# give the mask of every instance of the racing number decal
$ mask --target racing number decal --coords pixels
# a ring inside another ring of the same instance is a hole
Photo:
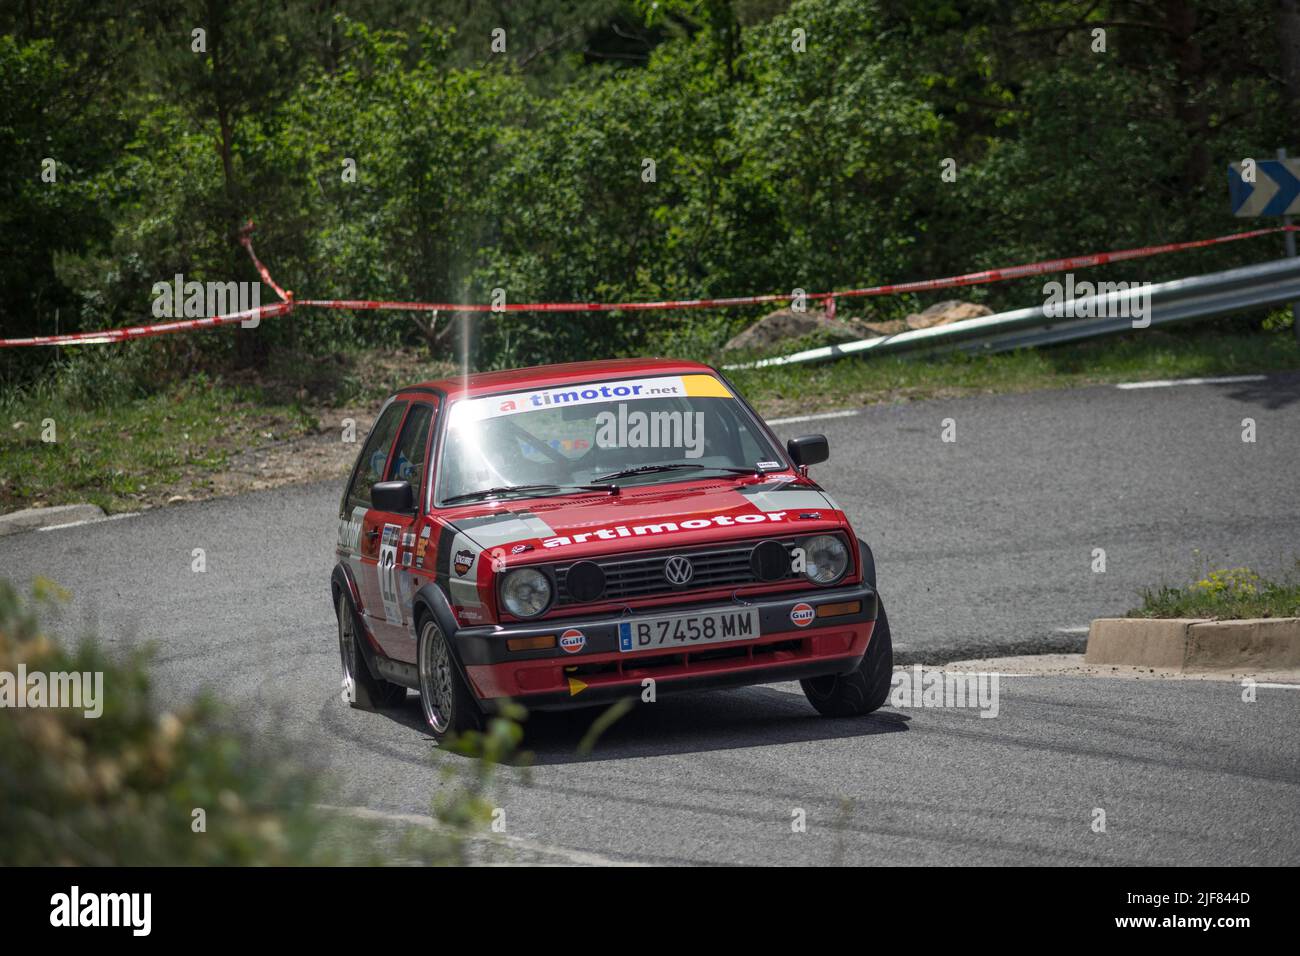
[[[401,616],[397,590],[396,570],[398,543],[401,535],[401,527],[393,524],[384,524],[378,558],[378,571],[379,583],[386,621],[393,624],[401,624]]]

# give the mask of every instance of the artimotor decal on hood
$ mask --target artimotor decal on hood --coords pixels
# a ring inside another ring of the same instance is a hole
[[[593,542],[687,533],[704,529],[793,523],[812,510],[828,517],[839,510],[822,491],[808,486],[793,487],[773,481],[735,489],[698,491],[692,494],[634,491],[618,498],[554,501],[519,509],[455,519],[447,523],[463,538],[445,554],[445,569],[450,570],[451,556],[472,541],[484,554],[485,561],[491,556],[493,570],[502,570],[511,556],[537,547],[553,549]]]
[[[673,533],[719,527],[784,521],[788,511],[777,511],[734,515],[717,515],[707,518],[695,518],[676,521],[661,521],[639,525],[635,524],[619,525],[574,534],[570,536],[559,536],[546,539],[542,546],[548,549],[584,543],[590,539],[607,540]]]

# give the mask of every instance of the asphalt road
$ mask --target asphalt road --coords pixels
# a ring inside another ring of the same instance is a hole
[[[1294,811],[1300,804],[1300,690],[1262,687],[1255,703],[1244,703],[1235,683],[1002,678],[998,717],[987,720],[971,709],[887,709],[860,721],[817,718],[794,683],[661,699],[622,718],[585,759],[575,752],[591,712],[535,716],[527,742],[538,762],[527,781],[515,770],[502,771],[496,796],[521,859],[757,863],[1300,863]],[[814,471],[874,548],[900,662],[939,662],[999,653],[1081,649],[1087,621],[1130,608],[1143,584],[1185,581],[1202,560],[1276,573],[1300,555],[1300,375],[1249,383],[1128,390],[1109,387],[872,407],[854,416],[776,426],[783,437],[819,430],[831,438],[832,460]],[[58,628],[71,637],[94,628],[112,649],[156,642],[158,691],[171,704],[208,687],[243,721],[329,773],[336,806],[364,807],[395,820],[427,812],[443,766],[464,760],[438,751],[421,729],[413,696],[398,713],[362,713],[339,703],[336,640],[328,592],[339,488],[331,482],[173,507],[122,520],[0,538],[0,573],[21,582],[43,574],[73,590],[75,601]],[[207,572],[191,572],[193,548],[206,550]],[[1255,420],[1256,442],[1241,441],[1244,418]],[[1106,550],[1106,572],[1092,571],[1095,548]],[[946,418],[955,421],[956,442],[941,441]],[[806,832],[791,829],[798,809],[806,812]],[[1106,831],[1094,832],[1098,809],[1106,812]]]

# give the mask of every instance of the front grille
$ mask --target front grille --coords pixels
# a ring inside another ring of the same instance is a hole
[[[751,571],[750,554],[758,541],[750,541],[720,548],[668,550],[631,558],[593,559],[605,574],[606,586],[600,601],[618,601],[670,593],[687,593],[725,587],[736,587],[760,583]],[[664,575],[664,562],[675,554],[690,558],[695,573],[687,585],[679,588],[669,584]],[[570,595],[566,586],[566,577],[569,565],[555,567],[557,587],[557,607],[579,603]],[[794,539],[778,539],[788,552],[796,546]]]

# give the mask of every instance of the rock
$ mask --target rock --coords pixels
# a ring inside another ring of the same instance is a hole
[[[992,310],[983,305],[955,300],[948,300],[931,305],[920,313],[909,314],[903,321],[909,329],[922,329],[949,324],[963,320],[992,314]]]
[[[769,314],[728,341],[723,348],[723,352],[742,351],[769,351],[784,343],[811,336],[834,342],[845,342],[870,337],[865,324],[829,319],[822,310],[795,311],[787,308]]]
[[[880,335],[891,335],[906,331],[910,328],[905,321],[901,319],[881,321],[865,321],[860,323],[865,329]]]

